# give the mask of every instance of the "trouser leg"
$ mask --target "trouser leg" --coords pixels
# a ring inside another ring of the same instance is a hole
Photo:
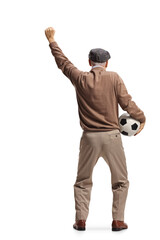
[[[125,207],[128,191],[129,185],[127,168],[126,163],[126,159],[124,150],[120,133],[114,133],[110,135],[109,134],[109,138],[107,144],[104,144],[103,149],[103,157],[109,165],[111,173],[111,179],[113,196],[112,215],[113,219],[116,220],[124,221],[124,213]]]
[[[76,181],[74,185],[74,189],[75,207],[76,212],[75,216],[75,220],[86,220],[88,216],[89,210],[89,206],[91,194],[92,185],[93,185],[92,179],[92,175],[93,169],[99,157],[99,149],[94,137],[92,134],[82,134],[82,136],[80,142],[79,153],[79,157],[77,175]]]

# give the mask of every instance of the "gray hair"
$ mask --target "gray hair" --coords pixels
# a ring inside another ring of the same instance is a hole
[[[96,66],[94,65],[98,65],[105,66],[106,62],[107,61],[103,62],[99,63],[100,62],[95,62],[91,60],[91,65]]]

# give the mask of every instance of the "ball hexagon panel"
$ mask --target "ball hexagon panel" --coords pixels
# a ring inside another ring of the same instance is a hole
[[[120,132],[124,135],[127,135],[128,137],[128,133],[124,131]]]
[[[132,130],[136,130],[138,127],[139,126],[135,123],[132,125],[131,126]]]
[[[122,126],[126,124],[127,122],[127,120],[123,118],[124,119],[121,119],[120,123]]]

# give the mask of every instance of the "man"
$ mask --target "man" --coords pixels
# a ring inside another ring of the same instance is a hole
[[[91,191],[92,187],[92,175],[93,169],[99,158],[99,157],[103,157],[110,169],[111,173],[111,181],[113,194],[112,217],[113,217],[112,226],[112,231],[118,231],[129,228],[124,221],[124,213],[129,184],[125,155],[121,137],[120,128],[118,122],[118,104],[134,118],[140,121],[140,128],[136,135],[143,129],[146,118],[143,111],[139,108],[128,93],[124,83],[120,76],[116,72],[106,71],[110,57],[109,52],[99,48],[92,49],[89,54],[89,63],[92,67],[89,72],[85,72],[81,71],[74,66],[64,54],[54,39],[55,31],[51,26],[45,30],[45,34],[49,42],[49,46],[54,57],[58,67],[71,82],[75,88],[78,106],[78,111],[80,119],[80,124],[83,130],[83,132],[80,140],[79,153],[79,158],[77,176],[74,186],[75,208],[76,212],[75,217],[74,229],[79,230],[85,230],[86,224],[86,220],[88,216]]]

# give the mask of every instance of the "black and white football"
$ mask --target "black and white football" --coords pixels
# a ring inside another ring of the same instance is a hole
[[[119,123],[121,135],[122,134],[126,136],[132,136],[136,134],[139,129],[140,125],[140,122],[137,120],[131,117],[128,113],[126,113],[122,114],[119,118]]]

